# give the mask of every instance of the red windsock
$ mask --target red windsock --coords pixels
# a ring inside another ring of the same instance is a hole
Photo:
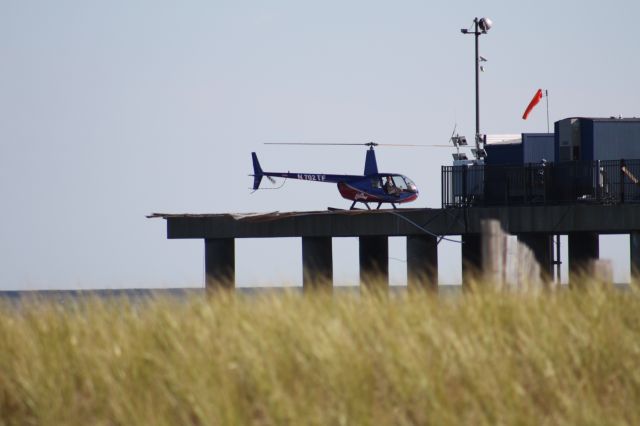
[[[525,121],[528,117],[528,116],[534,107],[539,103],[543,96],[542,91],[541,89],[538,89],[534,96],[528,105],[522,117]]]

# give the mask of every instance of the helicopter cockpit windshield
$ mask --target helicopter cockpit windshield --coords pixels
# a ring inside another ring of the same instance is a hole
[[[406,176],[402,176],[402,177],[406,183],[406,191],[414,193],[417,193],[417,187],[413,181],[407,177]]]
[[[387,193],[392,194],[394,193],[397,194],[401,192],[406,192],[417,193],[417,188],[413,181],[405,176],[399,175],[390,175],[383,179],[383,187]]]
[[[408,189],[408,187],[403,177],[404,176],[397,175],[393,175],[392,177],[395,187],[402,191],[404,191]]]

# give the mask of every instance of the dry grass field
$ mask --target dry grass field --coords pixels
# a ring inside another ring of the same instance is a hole
[[[640,299],[638,292],[600,289],[530,294],[484,291],[467,292],[457,297],[440,297],[422,293],[388,297],[373,294],[339,296],[286,294],[264,297],[243,297],[223,294],[184,298],[159,297],[131,302],[124,298],[73,298],[64,303],[41,300],[5,302],[0,306],[0,425],[166,424],[178,425],[295,425],[306,424],[329,425],[449,425],[640,424]]]

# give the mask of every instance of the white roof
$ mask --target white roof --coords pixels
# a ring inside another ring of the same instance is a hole
[[[492,135],[486,134],[486,144],[488,145],[511,144],[522,143],[521,134],[496,134]]]

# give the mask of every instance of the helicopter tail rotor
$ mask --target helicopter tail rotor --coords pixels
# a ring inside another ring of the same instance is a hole
[[[254,179],[253,190],[257,190],[258,189],[264,174],[259,162],[257,156],[255,152],[252,152],[252,159],[253,163],[254,175],[253,173]]]

